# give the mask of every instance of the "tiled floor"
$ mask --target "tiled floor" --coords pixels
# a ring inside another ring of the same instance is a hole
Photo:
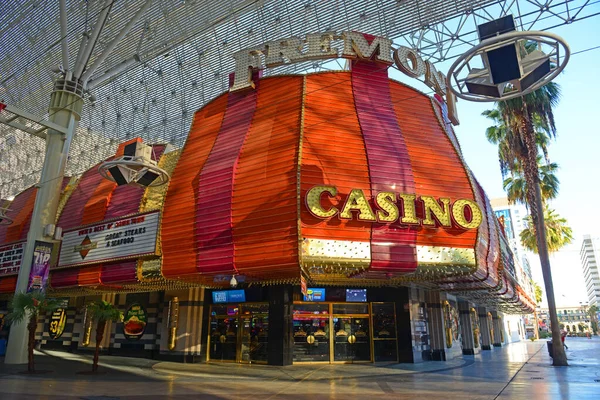
[[[37,369],[54,371],[46,374],[32,376],[17,374],[24,368],[0,364],[0,399],[62,399],[69,398],[107,400],[112,399],[329,399],[411,399],[416,398],[439,399],[600,399],[600,337],[592,340],[568,338],[570,367],[552,367],[544,341],[516,343],[477,355],[444,362],[432,362],[413,365],[401,364],[373,365],[298,365],[280,368],[271,366],[222,364],[185,364],[157,362],[151,360],[105,356],[101,358],[103,374],[95,376],[76,374],[89,368],[89,357],[55,352],[37,356]]]

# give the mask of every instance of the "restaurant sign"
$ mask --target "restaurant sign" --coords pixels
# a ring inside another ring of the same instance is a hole
[[[328,219],[336,216],[340,219],[356,219],[367,222],[394,223],[398,222],[408,225],[421,225],[425,227],[450,227],[454,224],[464,229],[477,229],[483,220],[483,214],[475,200],[459,199],[452,202],[450,198],[441,198],[437,199],[432,196],[399,193],[382,191],[375,194],[370,200],[362,189],[352,189],[347,196],[338,195],[336,186],[314,186],[307,192],[305,200],[308,211],[314,216],[321,219]],[[338,200],[341,208],[336,207],[331,203],[334,198]]]
[[[87,226],[66,232],[63,237],[58,267],[90,264],[115,260],[133,258],[156,254],[156,246],[159,218],[159,211]]]
[[[0,246],[0,275],[13,274],[17,274],[21,264],[25,245],[25,241],[22,242],[4,246]]]

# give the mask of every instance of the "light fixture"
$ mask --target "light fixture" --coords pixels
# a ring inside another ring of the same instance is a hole
[[[480,43],[458,58],[448,70],[448,85],[457,97],[467,100],[481,102],[506,100],[525,95],[543,86],[555,78],[564,68],[568,62],[570,54],[569,47],[562,38],[549,32],[529,31],[516,31],[514,20],[511,15],[477,26]],[[536,45],[533,50],[527,48]]]
[[[235,276],[236,275],[232,275],[232,277],[230,281],[230,286],[233,288],[237,287],[238,282]]]
[[[123,185],[133,184],[144,187],[159,186],[167,183],[170,178],[167,172],[158,166],[156,162],[151,157],[152,147],[136,139],[130,143],[124,146],[123,155],[112,160],[103,162],[98,168],[99,172],[103,177],[116,183],[120,186]]]

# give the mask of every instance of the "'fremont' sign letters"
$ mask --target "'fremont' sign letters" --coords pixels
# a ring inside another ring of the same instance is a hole
[[[295,37],[270,41],[263,45],[245,49],[232,54],[235,60],[235,71],[233,83],[230,90],[235,91],[254,87],[253,71],[268,68],[276,67],[285,64],[321,59],[343,58],[368,60],[394,66],[403,73],[413,78],[419,78],[424,76],[424,83],[440,96],[445,96],[448,107],[448,117],[455,126],[459,124],[455,105],[456,99],[446,82],[446,76],[442,73],[437,71],[434,65],[429,61],[423,60],[417,52],[405,46],[392,47],[392,40],[384,37],[378,37],[353,31],[346,31],[339,33],[330,30],[329,32],[306,34],[304,39]]]

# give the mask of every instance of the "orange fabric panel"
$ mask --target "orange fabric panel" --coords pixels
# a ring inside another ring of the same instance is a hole
[[[392,100],[400,127],[403,133],[411,162],[417,195],[428,195],[436,198],[449,197],[453,202],[459,199],[466,199],[475,200],[474,193],[461,161],[447,136],[440,126],[432,108],[431,101],[426,95],[420,94],[413,89],[396,82],[391,82],[391,88]],[[417,245],[458,247],[459,248],[475,248],[477,229],[465,230],[454,226],[450,228],[439,227],[435,229],[425,228],[420,229],[417,236]]]
[[[263,79],[259,85],[256,112],[239,157],[234,177],[232,209],[235,264],[237,270],[248,275],[257,274],[274,274],[283,277],[299,277],[298,253],[297,196],[296,190],[297,176],[297,160],[301,120],[303,76]]]
[[[117,184],[107,179],[102,179],[96,188],[93,195],[89,199],[84,207],[84,210],[82,218],[82,225],[86,225],[104,220],[106,212],[112,193],[117,186]]]
[[[79,286],[92,286],[99,285],[101,282],[100,276],[101,277],[102,266],[85,267],[81,267],[78,272],[77,282]]]
[[[330,204],[341,210],[343,204],[341,200],[353,189],[362,189],[367,197],[370,193],[370,181],[365,148],[359,123],[355,108],[350,73],[324,73],[306,76],[304,129],[301,166],[301,202],[303,203],[308,190],[317,185],[330,185],[338,188],[338,196],[332,200]],[[338,240],[369,241],[371,236],[371,225],[352,220],[341,220],[336,217],[326,220],[319,219],[310,214],[305,205],[301,203],[302,237]],[[324,196],[322,205],[326,208],[330,206]]]
[[[32,214],[34,206],[37,193],[37,188],[34,188],[27,199],[24,205],[19,209],[17,214],[13,218],[13,223],[7,227],[6,232],[6,242],[8,243],[21,240],[21,235]]]
[[[6,277],[0,278],[0,293],[14,293],[16,289],[17,280],[18,276],[8,276],[10,277]]]
[[[196,274],[196,265],[197,249],[194,230],[195,212],[195,195],[197,183],[197,178],[209,155],[221,127],[221,123],[226,109],[228,94],[226,93],[211,102],[196,113],[190,129],[190,133],[177,165],[173,173],[166,196],[162,219],[161,230],[162,249],[163,253],[162,270],[164,276],[175,278],[181,275]]]

